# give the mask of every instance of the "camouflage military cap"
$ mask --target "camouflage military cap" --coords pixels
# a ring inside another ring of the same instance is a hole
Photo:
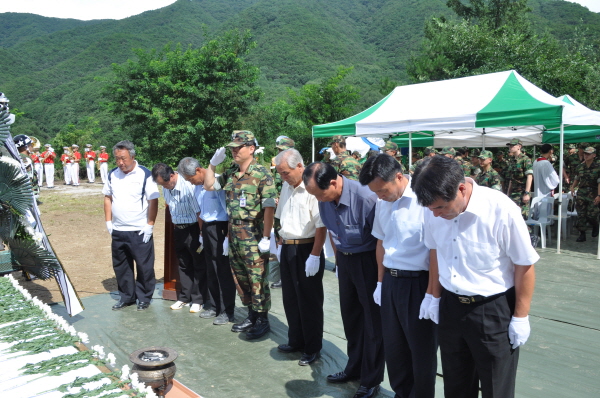
[[[395,143],[391,141],[389,141],[382,147],[380,147],[380,150],[387,151],[387,150],[391,150],[398,151],[398,145]]]
[[[577,149],[577,145],[575,144],[569,144],[568,147],[568,149]]]
[[[584,149],[584,153],[591,154],[595,153],[596,151],[596,149],[595,148],[590,146],[591,147],[588,147]]]
[[[346,140],[344,136],[340,135],[336,135],[334,136],[333,136],[329,144],[327,144],[331,146],[334,143],[345,143]]]
[[[510,142],[506,144],[507,146],[518,145],[523,145],[521,140],[518,138],[513,138]]]
[[[442,155],[451,154],[449,155],[455,156],[456,154],[456,152],[454,148],[449,146],[447,146],[443,148],[439,153]]]
[[[288,137],[282,137],[277,141],[276,146],[277,149],[284,150],[290,149],[295,147],[295,141]]]
[[[487,150],[482,150],[478,157],[478,158],[482,159],[493,158],[493,155],[491,151]]]
[[[232,135],[232,141],[225,147],[238,147],[244,145],[257,145],[254,134],[252,132],[244,130],[235,130]]]
[[[473,149],[471,152],[470,158],[471,157],[479,157],[480,153],[480,150],[478,149]]]
[[[584,142],[583,142],[579,144],[579,148],[582,149],[587,149],[585,148],[590,147],[590,143]]]
[[[432,146],[427,146],[424,151],[424,155],[428,155],[432,153],[436,154],[439,152]]]
[[[355,156],[362,157],[359,151],[353,151],[352,154],[352,156]]]

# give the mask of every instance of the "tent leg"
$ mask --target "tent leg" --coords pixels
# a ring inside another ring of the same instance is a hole
[[[312,162],[316,161],[315,160],[315,143],[314,134],[312,137]]]
[[[560,254],[561,239],[562,219],[562,202],[563,198],[562,194],[563,188],[563,176],[564,140],[564,124],[561,123],[560,145],[559,170],[559,194],[558,201],[559,199],[558,211],[557,250],[557,254]]]

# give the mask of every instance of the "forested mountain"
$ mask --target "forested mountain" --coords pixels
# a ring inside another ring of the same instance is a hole
[[[442,0],[179,0],[170,6],[121,20],[78,21],[11,13],[0,14],[0,25],[4,28],[0,40],[0,90],[10,98],[12,108],[25,113],[14,126],[14,133],[29,133],[45,140],[54,137],[66,124],[74,124],[91,115],[100,122],[100,128],[110,134],[119,134],[119,124],[102,106],[102,90],[111,74],[111,63],[122,63],[134,56],[132,48],[159,49],[170,42],[199,47],[208,38],[233,28],[250,30],[258,46],[249,54],[249,60],[261,68],[260,84],[266,94],[262,101],[272,101],[286,95],[286,87],[298,87],[330,75],[340,66],[355,66],[349,80],[361,90],[360,108],[371,105],[382,97],[379,87],[382,78],[408,83],[404,64],[423,38],[424,21],[434,15],[454,16]],[[595,38],[600,38],[600,16],[576,4],[560,0],[530,0],[529,4],[534,10],[532,18],[538,30],[546,29],[562,40],[572,39],[576,27]]]

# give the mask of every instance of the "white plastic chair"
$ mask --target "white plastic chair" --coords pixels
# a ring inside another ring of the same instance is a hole
[[[564,240],[565,238],[570,235],[569,220],[571,216],[568,211],[568,205],[571,198],[571,193],[562,193],[561,214],[561,234]],[[553,220],[557,220],[559,219],[558,215],[550,214],[547,219]]]
[[[553,223],[548,217],[549,215],[549,209],[553,209],[554,197],[537,197],[532,200],[526,224],[534,227],[534,234],[536,234],[536,229],[539,229],[541,238],[542,248],[546,248],[546,232],[548,232],[548,243],[551,243],[551,228],[545,228]],[[538,219],[536,220],[532,219],[532,212],[538,207]]]

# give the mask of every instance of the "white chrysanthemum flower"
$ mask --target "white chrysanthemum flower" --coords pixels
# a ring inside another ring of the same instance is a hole
[[[116,364],[116,358],[114,354],[112,353],[108,353],[106,357],[107,361],[113,366],[117,365]]]
[[[88,343],[89,343],[89,336],[85,333],[82,332],[78,332],[77,334],[80,339],[80,342],[85,344]]]
[[[130,375],[131,383],[133,388],[138,389],[138,387],[140,384],[139,379],[139,375],[136,373],[131,373]]]
[[[120,379],[123,380],[123,381],[128,379],[129,377],[130,369],[128,365],[123,365],[123,366],[121,369],[122,374],[121,375]]]
[[[146,394],[146,398],[157,398],[159,397],[155,394],[153,388],[149,386],[147,386],[145,390]]]

